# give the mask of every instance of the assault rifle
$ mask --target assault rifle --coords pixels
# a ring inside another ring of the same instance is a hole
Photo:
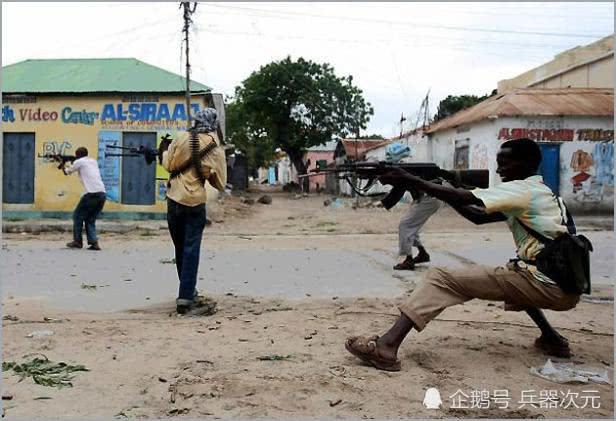
[[[78,158],[75,156],[70,155],[52,154],[48,153],[43,155],[39,154],[38,155],[39,158],[45,158],[54,161],[58,162],[59,164],[57,168],[62,169],[67,162],[73,162]]]
[[[309,177],[321,174],[335,174],[337,179],[343,179],[347,181],[355,193],[361,196],[378,196],[386,193],[369,194],[368,192],[378,178],[395,168],[399,168],[425,180],[437,182],[447,181],[454,186],[468,189],[478,187],[486,189],[489,185],[489,170],[444,170],[433,163],[391,163],[383,161],[377,162],[370,162],[360,161],[360,162],[340,164],[329,167],[318,167],[311,170],[310,174],[300,175],[299,178]],[[381,201],[384,207],[388,210],[398,203],[403,196],[406,190],[403,186],[394,185]],[[365,186],[359,188],[353,183],[353,179],[367,180]]]
[[[142,145],[138,147],[127,147],[112,145],[106,145],[107,148],[118,149],[129,151],[126,153],[105,153],[105,156],[111,156],[134,157],[143,156],[145,160],[148,165],[154,162],[158,155],[158,151],[147,147]]]

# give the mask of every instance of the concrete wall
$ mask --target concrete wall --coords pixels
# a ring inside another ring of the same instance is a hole
[[[553,60],[513,78],[504,80],[498,82],[498,92],[502,93],[510,91],[516,88],[534,87],[541,88],[582,87],[597,88],[614,88],[614,36],[612,35],[591,44],[574,48],[556,55]]]
[[[157,144],[162,135],[168,133],[175,137],[186,126],[184,97],[159,95],[154,98],[139,98],[129,94],[121,96],[51,96],[31,97],[34,102],[16,103],[10,98],[4,98],[2,133],[19,132],[30,132],[35,134],[35,169],[34,204],[3,204],[2,210],[8,213],[17,212],[34,214],[72,212],[83,191],[81,183],[76,175],[67,177],[48,159],[36,157],[47,153],[73,155],[78,147],[85,146],[89,151],[89,157],[99,159],[99,149],[105,151],[104,144],[108,139],[121,140],[122,132],[157,132]],[[166,190],[166,181],[155,181],[156,201],[154,205],[127,205],[119,202],[121,183],[121,166],[114,162],[114,171],[103,176],[109,196],[105,208],[105,213],[166,213],[164,197]],[[195,98],[192,105],[193,109],[203,108],[205,99]],[[217,191],[208,185],[208,196],[211,201],[217,197]],[[167,176],[166,171],[157,164],[157,177]],[[107,157],[103,162],[113,162],[113,158]],[[116,160],[141,158],[121,158]],[[115,189],[108,184],[116,185]]]
[[[613,166],[614,130],[614,122],[612,118],[598,117],[537,117],[503,118],[490,121],[480,122],[462,130],[450,129],[432,134],[430,142],[432,147],[433,161],[445,169],[454,169],[455,144],[467,141],[469,150],[468,165],[469,169],[490,169],[490,186],[500,182],[500,178],[496,173],[496,155],[501,143],[512,138],[526,136],[540,142],[556,143],[560,145],[560,165],[559,169],[560,193],[572,211],[581,212],[613,212],[614,198]]]
[[[306,154],[305,159],[310,161],[310,165],[308,171],[315,169],[317,165],[317,161],[322,160],[326,160],[328,164],[333,162],[334,150],[330,151],[308,151]],[[325,188],[326,184],[326,180],[325,175],[317,175],[309,178],[309,187],[311,192],[316,192],[317,186],[320,188]]]

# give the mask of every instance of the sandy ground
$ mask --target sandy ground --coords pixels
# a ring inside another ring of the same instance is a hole
[[[415,288],[416,278],[402,278],[405,293],[393,298],[307,298],[296,300],[230,295],[215,296],[220,311],[211,317],[175,317],[172,301],[127,311],[110,313],[80,313],[51,308],[45,301],[11,297],[3,301],[3,314],[14,320],[3,320],[3,361],[22,361],[27,354],[42,353],[50,359],[86,365],[90,371],[77,374],[73,388],[58,389],[34,384],[30,378],[21,382],[9,372],[3,373],[3,394],[11,394],[12,400],[3,400],[6,416],[203,417],[311,417],[388,418],[395,417],[584,418],[613,416],[613,386],[603,385],[560,385],[530,375],[529,367],[543,365],[547,358],[531,346],[538,332],[523,313],[504,313],[500,304],[474,301],[446,310],[420,334],[412,333],[401,349],[402,372],[385,374],[364,365],[344,351],[344,339],[352,334],[381,333],[397,318],[396,306]],[[383,209],[334,209],[322,206],[323,196],[294,200],[275,194],[273,205],[242,205],[235,199],[209,213],[215,224],[206,233],[208,247],[232,250],[259,247],[284,249],[305,241],[311,247],[367,250],[390,249],[402,207],[383,218]],[[608,368],[613,374],[613,304],[582,302],[572,311],[563,313],[547,312],[549,318],[570,341],[576,363]],[[445,249],[457,238],[466,236],[490,242],[508,235],[501,224],[478,228],[454,216],[445,208],[426,225],[426,240],[430,247]],[[452,395],[459,391],[469,396],[480,391],[507,390],[510,398],[506,410],[491,402],[488,408],[466,408],[454,409]],[[169,242],[165,230],[105,236],[105,244],[137,247],[144,242]],[[551,408],[523,404],[522,393],[539,396],[554,390],[562,400]],[[2,240],[8,244],[64,240],[61,235],[24,236],[10,233]],[[444,402],[440,410],[427,410],[422,404],[426,388],[438,387]],[[584,405],[584,395],[599,396],[593,409],[587,400],[584,409],[565,404],[565,393],[578,393],[577,404]],[[54,330],[53,336],[38,339],[25,337],[34,330]],[[612,287],[597,287],[592,295],[613,299]],[[260,360],[271,356],[283,356],[282,360]]]

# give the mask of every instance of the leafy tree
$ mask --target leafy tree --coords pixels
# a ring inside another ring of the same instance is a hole
[[[299,174],[306,174],[306,168],[303,158],[307,148],[323,144],[337,136],[344,138],[365,128],[374,109],[362,98],[362,91],[354,85],[352,76],[338,77],[334,74],[334,70],[329,64],[320,64],[300,58],[295,61],[288,57],[282,60],[265,65],[253,73],[236,88],[233,100],[229,107],[233,116],[229,125],[229,137],[232,142],[244,145],[254,145],[255,151],[255,162],[262,157],[255,150],[263,148],[268,152],[279,146],[289,157]]]
[[[370,135],[363,135],[356,138],[361,140],[364,139],[376,139],[385,140],[385,139],[382,135],[378,134],[374,134]]]
[[[459,95],[461,96],[448,95],[445,99],[441,100],[438,106],[437,113],[434,117],[434,121],[438,121],[464,109],[471,107],[496,94],[496,89],[489,95],[485,95],[480,97],[473,95]]]
[[[247,160],[247,165],[250,170],[269,165],[275,158],[275,147],[273,141],[269,139],[266,132],[257,128],[252,127],[249,121],[245,121],[241,103],[235,102],[231,102],[225,106],[226,124],[228,134],[227,139],[232,144],[246,156]]]

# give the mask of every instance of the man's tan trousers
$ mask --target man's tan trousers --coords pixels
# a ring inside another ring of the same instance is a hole
[[[539,308],[560,311],[568,310],[574,307],[579,300],[579,295],[566,294],[556,285],[546,284],[535,279],[532,274],[522,269],[511,270],[505,267],[491,267],[475,265],[467,268],[452,270],[437,268],[430,269],[420,285],[413,292],[406,303],[399,307],[400,311],[406,315],[411,320],[418,331],[422,331],[426,324],[448,307],[474,299],[480,299],[505,302],[505,310],[525,310],[531,308]]]

